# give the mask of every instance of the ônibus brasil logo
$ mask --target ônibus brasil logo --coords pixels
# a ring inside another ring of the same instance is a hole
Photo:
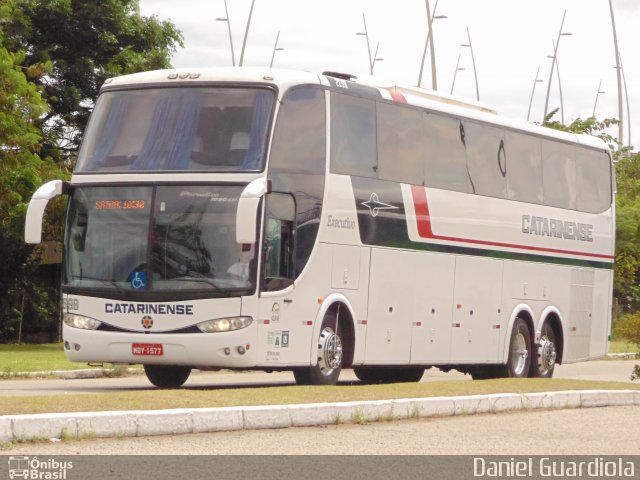
[[[20,456],[10,456],[8,460],[9,478],[13,480],[19,478],[27,479],[50,480],[67,480],[67,471],[73,469],[73,462],[69,461],[60,461],[52,458],[40,459],[38,457]]]

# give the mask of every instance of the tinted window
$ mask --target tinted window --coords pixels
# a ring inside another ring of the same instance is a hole
[[[154,88],[125,91],[107,92],[101,95],[93,112],[77,162],[76,172],[159,171],[194,170],[232,171],[241,170],[259,170],[263,168],[265,139],[274,100],[273,92],[263,89],[217,88]]]
[[[463,192],[472,192],[470,180],[466,162],[466,153],[462,125],[459,120],[435,114],[424,114],[424,127],[426,156],[425,177],[427,186]]]
[[[507,198],[519,201],[541,204],[543,200],[541,152],[541,140],[533,136],[515,132],[507,132],[505,141],[507,153]]]
[[[67,220],[66,254],[66,283],[69,287],[113,290],[118,293],[136,291],[192,291],[225,294],[226,290],[239,289],[245,291],[255,285],[254,245],[237,245],[235,234],[236,210],[242,186],[226,186],[164,185],[155,187],[127,186],[76,187],[73,192]]]
[[[377,108],[378,175],[380,179],[412,184],[424,185],[424,172],[423,161],[424,157],[423,132],[421,120],[424,113],[418,111],[392,104],[378,103]]]
[[[575,153],[575,146],[558,142],[542,140],[542,163],[544,204],[555,207],[571,209],[576,209],[576,176]]]
[[[577,170],[577,208],[580,210],[593,213],[599,213],[604,211],[610,207],[611,203],[611,170],[609,157],[606,153],[590,150],[579,150],[576,160]]]
[[[294,223],[295,207],[293,196],[288,194],[272,193],[267,196],[267,203],[263,260],[263,289],[267,291],[281,290],[292,284],[294,276],[294,266],[293,261],[294,239],[293,227]]]
[[[297,88],[287,92],[280,107],[274,135],[271,153],[270,167],[272,172],[281,171],[324,175],[326,151],[325,141],[326,135],[326,114],[324,90],[309,88]]]
[[[503,136],[503,130],[471,122],[464,122],[467,151],[467,163],[473,189],[476,194],[501,198],[506,197],[506,178],[508,158]]]
[[[323,195],[326,158],[326,114],[325,91],[318,88],[300,87],[288,91],[285,95],[279,110],[273,141],[269,169],[269,178],[271,178],[274,191],[291,193],[295,198],[296,213],[295,218],[295,268],[296,276],[303,270],[313,249],[317,235]]]
[[[336,93],[331,94],[331,171],[337,173],[369,177],[377,177],[376,130],[375,101]]]

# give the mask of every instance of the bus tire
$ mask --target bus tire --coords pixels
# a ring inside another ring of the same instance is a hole
[[[531,340],[530,331],[526,321],[518,317],[515,321],[511,335],[508,357],[506,364],[502,366],[503,371],[501,376],[512,378],[523,378],[528,376],[531,366]]]
[[[334,312],[328,312],[325,316],[322,322],[319,336],[317,342],[317,359],[316,364],[310,367],[293,369],[293,373],[297,384],[304,385],[333,385],[337,383],[341,371],[343,359],[343,346],[342,342],[343,334],[343,328],[339,324],[336,332],[336,326],[337,320]]]
[[[361,382],[369,384],[374,384],[383,383],[383,377],[381,369],[362,367],[354,367],[353,370],[355,375]]]
[[[149,381],[156,387],[168,389],[173,389],[181,387],[186,381],[190,375],[191,371],[190,367],[171,365],[149,365],[145,364],[144,367],[145,373]]]
[[[557,341],[555,331],[553,327],[549,322],[545,322],[541,330],[540,341],[536,349],[536,355],[532,362],[532,376],[543,378],[552,378],[556,363],[557,355]]]
[[[493,365],[475,365],[470,371],[471,376],[473,380],[482,380],[493,379],[501,376],[499,366]]]
[[[402,383],[419,382],[424,374],[424,367],[385,368],[354,367],[354,372],[357,378],[363,382],[372,384],[389,383]]]

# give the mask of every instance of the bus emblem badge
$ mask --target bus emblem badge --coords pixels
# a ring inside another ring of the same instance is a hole
[[[362,205],[368,207],[372,216],[374,217],[378,216],[380,210],[394,209],[398,209],[398,207],[388,204],[384,203],[380,201],[377,193],[371,193],[369,201],[361,203]]]
[[[149,329],[153,326],[153,321],[152,317],[148,316],[144,316],[141,321],[142,327],[148,330]]]

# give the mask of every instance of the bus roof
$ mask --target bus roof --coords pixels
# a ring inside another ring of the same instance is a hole
[[[329,72],[321,74],[310,72],[262,67],[222,67],[220,68],[184,68],[150,71],[115,77],[107,80],[103,86],[103,90],[163,84],[172,85],[206,82],[240,82],[268,84],[278,88],[282,93],[292,86],[302,84],[318,84],[330,87],[329,77],[337,78],[386,93],[383,97],[390,98],[400,93],[408,104],[422,107],[448,114],[481,121],[542,136],[579,144],[602,150],[609,150],[605,143],[599,138],[587,135],[580,135],[548,128],[535,124],[498,115],[497,111],[488,105],[472,100],[418,87],[398,84],[373,77],[358,78],[352,75]]]

